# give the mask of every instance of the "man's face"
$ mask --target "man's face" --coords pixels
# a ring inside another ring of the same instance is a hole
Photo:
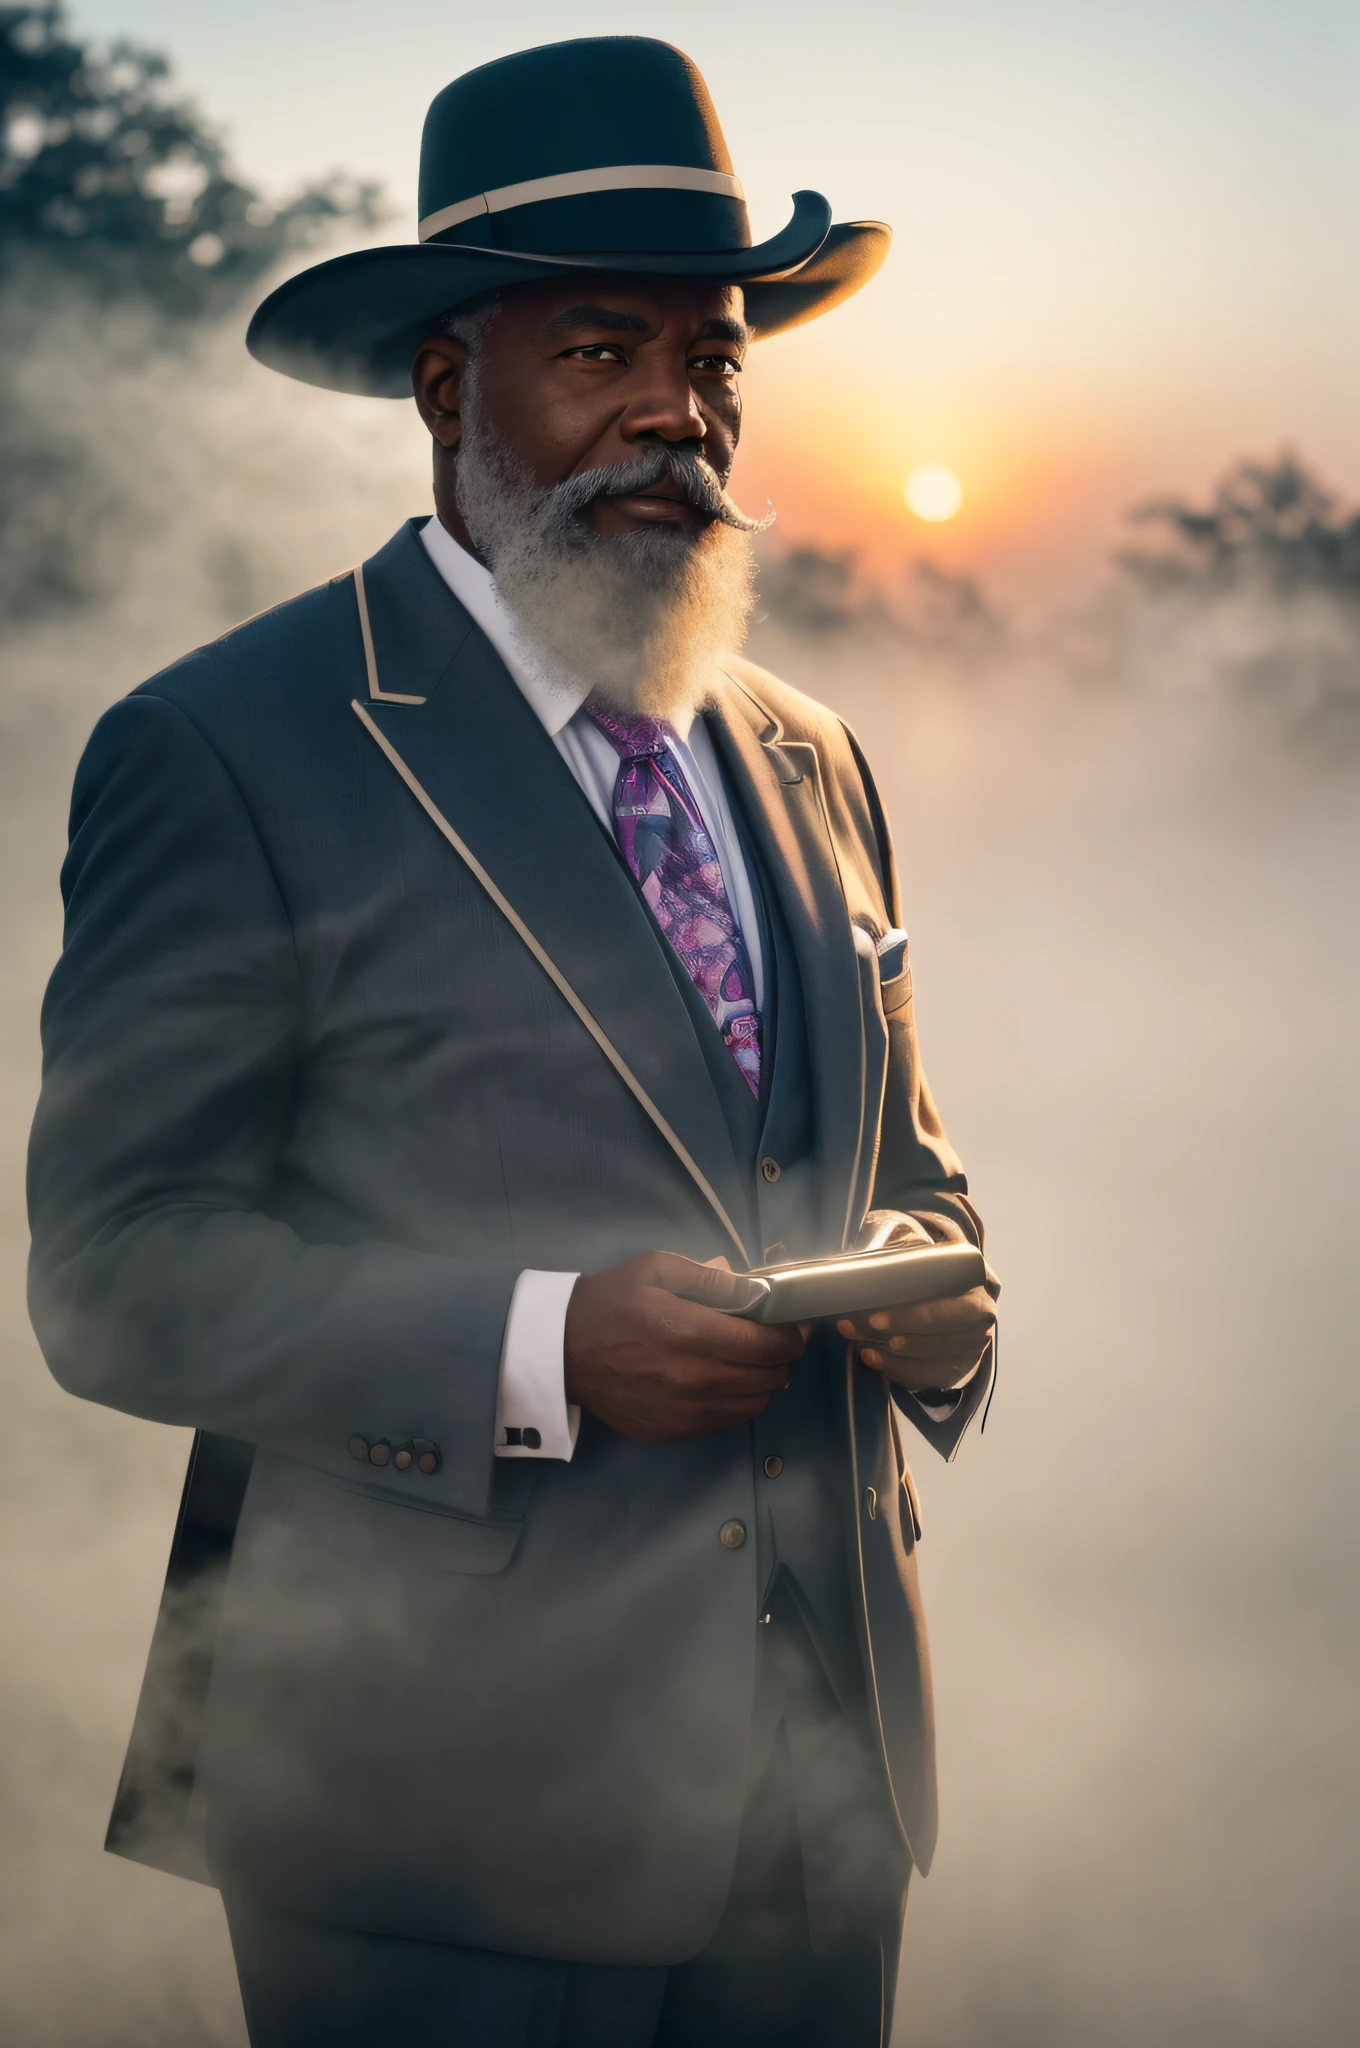
[[[499,440],[524,463],[541,489],[635,457],[660,441],[699,452],[724,483],[731,470],[741,426],[740,372],[748,340],[740,290],[692,280],[634,280],[607,273],[584,273],[570,281],[534,283],[509,290],[485,333],[479,364],[480,401]],[[659,525],[700,526],[703,516],[688,503],[676,483],[665,478],[642,492],[598,499],[582,513],[583,523],[601,535],[630,533]],[[457,443],[458,391],[463,354],[456,343],[430,341],[413,366],[417,399],[437,441],[452,453]]]
[[[526,650],[548,680],[624,711],[674,718],[708,700],[720,655],[742,645],[753,599],[752,533],[763,525],[744,513],[725,490],[740,426],[739,377],[747,336],[739,291],[688,281],[640,281],[588,272],[573,280],[518,287],[463,341],[431,336],[417,354],[412,373],[417,403],[436,444],[434,480],[438,519],[490,571]]]

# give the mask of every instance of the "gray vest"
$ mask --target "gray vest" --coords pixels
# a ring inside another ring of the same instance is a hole
[[[762,1249],[768,1262],[840,1249],[820,1242],[817,1144],[811,1111],[810,1059],[800,975],[785,920],[729,785],[728,792],[756,900],[764,971],[762,1095],[755,1100],[725,1045],[701,996],[669,946],[665,949],[678,988],[687,1005],[745,1172],[747,1208],[740,1221],[747,1242]],[[842,1355],[834,1333],[817,1330],[789,1383],[750,1427],[757,1510],[758,1582],[762,1612],[770,1605],[777,1577],[786,1581],[843,1706],[863,1702],[863,1668],[855,1634],[836,1449]]]

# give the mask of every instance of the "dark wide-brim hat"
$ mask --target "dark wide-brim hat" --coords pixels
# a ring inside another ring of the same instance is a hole
[[[797,325],[831,309],[866,283],[886,259],[891,230],[877,221],[833,225],[828,201],[812,190],[794,193],[791,221],[767,242],[752,246],[745,200],[704,81],[688,58],[668,44],[636,36],[572,40],[516,54],[468,72],[436,96],[425,121],[420,162],[418,243],[352,252],[311,267],[280,286],[257,308],[246,341],[258,361],[304,381],[344,392],[409,397],[411,357],[440,315],[503,287],[585,271],[703,278],[744,288],[747,318],[760,338]]]

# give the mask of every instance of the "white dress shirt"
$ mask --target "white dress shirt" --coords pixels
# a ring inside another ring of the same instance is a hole
[[[512,615],[501,601],[492,575],[433,516],[422,530],[423,543],[433,564],[495,649],[606,829],[614,836],[613,794],[621,760],[613,744],[582,708],[587,692],[547,675],[521,641]],[[578,1274],[526,1270],[519,1275],[511,1300],[502,1349],[495,1449],[496,1456],[572,1458],[579,1427],[579,1409],[566,1401],[564,1383],[564,1336],[567,1305]],[[689,714],[674,722],[672,750],[688,782],[718,858],[727,892],[750,958],[758,1009],[763,1003],[764,970],[754,896],[711,737],[703,721]],[[537,1436],[537,1443],[521,1441],[525,1431]]]

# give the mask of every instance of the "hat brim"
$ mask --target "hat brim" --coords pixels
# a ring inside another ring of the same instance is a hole
[[[279,286],[256,310],[246,335],[247,348],[261,363],[301,381],[348,393],[395,398],[411,396],[410,365],[418,346],[441,314],[498,288],[577,273],[698,277],[743,286],[749,318],[759,339],[810,320],[844,300],[871,278],[886,258],[892,234],[881,222],[830,225],[830,208],[819,193],[795,193],[793,216],[783,231],[758,247],[717,252],[609,253],[557,257],[439,241],[357,251],[312,266]]]

